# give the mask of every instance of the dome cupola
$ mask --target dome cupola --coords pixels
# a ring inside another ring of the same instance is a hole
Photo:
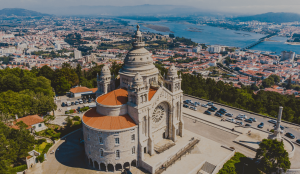
[[[172,64],[169,69],[168,72],[168,77],[178,77],[177,70],[174,64]]]

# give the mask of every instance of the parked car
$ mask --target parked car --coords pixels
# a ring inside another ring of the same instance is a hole
[[[208,108],[208,105],[204,104],[203,104],[200,106],[207,108]]]
[[[195,102],[196,105],[200,106],[200,102]]]
[[[195,111],[197,111],[197,108],[195,107],[191,107],[189,108]]]
[[[77,111],[79,112],[81,108],[79,107],[77,107]]]
[[[249,123],[253,123],[254,122],[250,119],[245,119],[244,121]]]
[[[252,117],[248,118],[250,119],[254,122],[258,121],[255,119],[257,118]]]
[[[225,120],[233,123],[237,123],[236,122],[235,120],[231,118],[228,118]]]
[[[211,108],[215,109],[213,110],[217,110],[219,109],[214,106],[211,106]]]
[[[63,101],[61,105],[63,107],[65,107],[66,105]]]
[[[204,113],[204,114],[211,115],[211,111],[210,113],[207,109]]]
[[[291,133],[289,132],[284,135],[290,138],[293,139],[296,137]]]
[[[71,106],[71,102],[69,101],[67,101],[67,106]]]
[[[193,103],[191,103],[190,102],[191,106],[195,106],[195,104]]]
[[[245,124],[245,127],[251,127],[251,124]]]
[[[300,139],[297,139],[296,142],[300,144]]]
[[[222,110],[225,114],[227,112],[224,108],[220,108],[220,110]]]
[[[226,113],[222,110],[218,110],[219,113],[224,114]]]
[[[247,116],[244,114],[239,114],[238,117],[243,117],[241,118],[247,119]]]
[[[281,130],[284,130],[284,127],[280,125]],[[277,125],[272,126],[275,128],[276,128]]]
[[[228,113],[226,113],[225,116],[232,117],[233,115],[234,114]]]
[[[216,111],[215,116],[222,117],[223,117],[223,114],[222,114],[218,112],[217,113]]]
[[[278,122],[275,120],[270,120],[267,122],[275,124]]]
[[[190,107],[186,104],[184,104],[183,107],[188,108]]]
[[[207,103],[208,106],[213,106],[215,105],[211,102]]]
[[[183,103],[185,104],[189,104],[189,101],[185,100]]]
[[[71,105],[75,105],[75,103],[73,102],[71,102]]]
[[[85,99],[83,99],[83,103],[87,103],[87,100]]]
[[[79,99],[79,103],[82,104],[83,104],[83,103],[82,99]]]
[[[262,122],[256,127],[261,128],[263,128],[264,127],[264,123]]]
[[[214,112],[216,111],[212,108],[208,108],[209,111]]]
[[[92,101],[90,97],[88,100],[88,103],[91,103]]]
[[[237,116],[235,119],[240,120],[244,120],[244,118],[242,117]]]
[[[242,121],[236,121],[236,124],[243,126],[244,125]]]
[[[77,101],[75,101],[75,105],[78,105],[80,103]]]

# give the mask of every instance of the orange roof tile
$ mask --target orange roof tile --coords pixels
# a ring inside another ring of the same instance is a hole
[[[69,90],[69,91],[73,93],[79,93],[93,91],[93,90],[86,87],[76,87]]]
[[[19,128],[16,124],[17,122],[22,121],[27,125],[28,125],[27,129],[33,128],[32,127],[32,125],[43,122],[44,120],[40,117],[37,115],[31,115],[24,117],[16,120],[15,122],[14,120],[14,125],[10,126],[10,127],[15,129],[19,129]]]
[[[148,101],[150,101],[156,92],[157,90],[158,89],[150,88],[148,96]]]
[[[121,89],[117,89],[106,94],[98,97],[97,100],[97,101],[99,104],[108,105],[119,105],[126,104],[128,101],[128,93],[126,89],[122,88]]]
[[[98,113],[97,114],[96,108],[92,108],[83,115],[82,121],[87,125],[94,128],[104,130],[115,130],[124,129],[136,126],[135,122],[132,119],[128,114],[120,116],[105,116]]]

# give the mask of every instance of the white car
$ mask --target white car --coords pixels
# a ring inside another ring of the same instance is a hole
[[[79,103],[82,104],[83,104],[83,103],[82,99],[79,99]]]
[[[242,117],[237,116],[235,119],[240,120],[244,120],[244,118]]]
[[[200,106],[207,108],[208,108],[208,105],[204,104],[203,104]]]
[[[234,119],[230,118],[226,118],[226,122],[227,121],[234,123],[236,122]]]
[[[232,117],[233,115],[234,114],[228,113],[226,113],[225,116]]]
[[[213,106],[215,105],[211,102],[207,103],[208,106]]]
[[[243,122],[241,121],[236,121],[236,124],[243,126]]]
[[[245,119],[247,119],[247,116],[244,114],[240,114],[236,117],[241,117]]]
[[[250,119],[254,122],[258,121],[255,119],[257,118],[252,117],[248,118]]]

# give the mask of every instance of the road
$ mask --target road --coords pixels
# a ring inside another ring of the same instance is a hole
[[[270,129],[269,130],[273,129],[273,124],[272,124],[268,122],[270,119],[256,115],[245,112],[244,112],[227,107],[221,106],[217,104],[214,104],[214,106],[218,108],[218,109],[223,108],[227,110],[227,112],[232,113],[234,118],[241,113],[241,114],[245,114],[248,118],[252,117],[256,118],[257,122],[253,122],[251,125],[254,127],[255,127],[262,122],[265,124],[263,130],[265,130]],[[286,128],[284,130],[284,134],[287,132],[291,132],[297,138],[293,139],[289,139],[292,141],[296,141],[296,139],[300,139],[300,127],[285,123],[282,122],[281,125]],[[203,100],[193,98],[186,96],[184,96],[183,99],[185,100],[189,99],[193,101],[194,102],[196,101],[201,103],[201,104],[205,103],[206,104],[207,102]],[[208,109],[200,106],[198,106],[197,109],[198,112],[204,113],[205,109],[206,110]],[[213,115],[215,114],[212,111],[212,115],[208,116],[211,117],[218,117]],[[243,121],[245,125],[246,122]],[[226,116],[223,117],[226,118]],[[276,112],[278,112],[277,110]]]

